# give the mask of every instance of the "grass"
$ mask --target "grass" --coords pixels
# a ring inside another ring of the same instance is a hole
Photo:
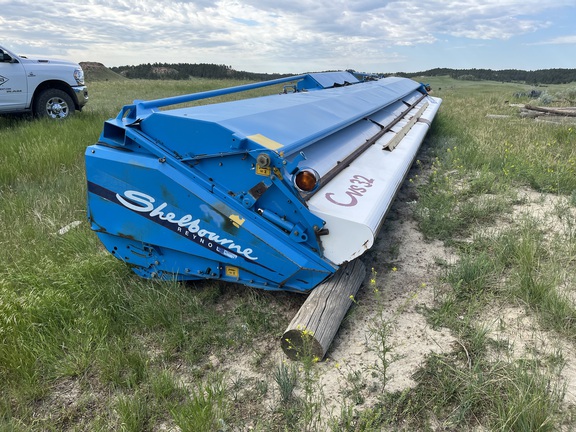
[[[141,280],[103,250],[86,223],[83,155],[85,147],[97,141],[104,121],[135,99],[152,99],[242,83],[203,80],[90,82],[91,100],[85,111],[60,124],[17,117],[0,118],[0,254],[0,378],[0,430],[112,430],[141,431],[179,428],[183,430],[238,430],[249,424],[256,430],[330,430],[337,431],[416,430],[552,430],[575,427],[562,382],[563,353],[548,354],[535,350],[531,356],[512,357],[509,345],[495,338],[481,318],[498,305],[520,308],[532,317],[536,326],[572,350],[576,341],[576,309],[571,297],[576,276],[573,265],[576,255],[576,175],[576,127],[551,125],[518,118],[506,101],[527,87],[515,84],[458,81],[440,77],[428,80],[444,100],[416,169],[414,216],[424,237],[450,246],[458,258],[452,262],[441,262],[434,305],[424,311],[431,326],[448,330],[456,340],[450,351],[429,355],[414,376],[415,386],[401,391],[388,390],[388,365],[403,359],[394,357],[390,320],[373,323],[369,350],[379,353],[379,364],[342,372],[342,404],[332,413],[323,412],[325,398],[318,367],[312,358],[297,364],[285,364],[269,353],[302,298],[289,294],[264,292],[230,284],[182,284]],[[544,220],[536,214],[518,214],[515,209],[526,203],[525,190],[555,200]],[[252,373],[233,377],[224,373],[223,362],[239,357],[248,359]],[[486,118],[490,113],[511,115],[507,120]],[[81,223],[63,235],[58,231],[76,221]],[[355,313],[362,312],[362,302],[357,304]]]
[[[281,364],[277,365],[274,371],[274,379],[277,385],[279,390],[282,403],[286,404],[290,403],[294,396],[294,389],[296,388],[298,375],[295,365],[288,365],[284,363],[279,363]]]
[[[447,287],[429,316],[433,325],[449,327],[458,338],[458,346],[452,356],[430,357],[426,366],[419,372],[419,388],[408,399],[426,413],[431,410],[418,399],[423,394],[435,395],[434,403],[441,399],[440,408],[452,410],[446,413],[433,407],[432,412],[452,427],[490,426],[491,430],[556,430],[561,419],[563,388],[557,371],[546,370],[540,358],[527,360],[494,360],[488,355],[496,346],[478,321],[483,311],[502,303],[522,304],[544,329],[548,329],[570,346],[575,342],[573,330],[574,303],[558,289],[563,284],[570,284],[574,273],[568,270],[573,260],[572,219],[569,209],[563,206],[565,228],[549,229],[554,217],[550,215],[543,221],[530,214],[512,218],[513,205],[522,204],[517,191],[527,188],[543,193],[570,196],[574,187],[574,130],[571,126],[557,127],[514,119],[497,125],[484,117],[488,112],[504,114],[508,109],[492,96],[467,96],[465,120],[454,121],[463,105],[454,100],[442,121],[435,123],[438,143],[431,148],[430,177],[421,187],[415,215],[425,236],[431,239],[440,239],[459,250],[459,261],[447,266],[443,279]],[[508,391],[514,396],[506,400],[501,395]],[[420,386],[433,385],[428,391]]]

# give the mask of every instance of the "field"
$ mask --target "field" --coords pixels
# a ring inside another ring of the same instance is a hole
[[[431,130],[373,248],[362,258],[370,271],[325,360],[288,361],[280,348],[279,337],[305,298],[298,294],[266,292],[232,284],[155,282],[140,279],[104,250],[86,222],[86,190],[83,160],[85,147],[97,141],[104,121],[135,99],[150,99],[239,84],[227,81],[99,81],[90,83],[91,100],[84,111],[61,123],[14,117],[0,119],[0,347],[0,430],[12,431],[249,431],[550,431],[575,429],[576,377],[576,125],[550,123],[520,117],[514,103],[526,103],[529,99],[513,96],[532,89],[521,84],[461,81],[437,77],[424,79],[444,101]],[[550,99],[565,105],[571,85],[543,87]]]

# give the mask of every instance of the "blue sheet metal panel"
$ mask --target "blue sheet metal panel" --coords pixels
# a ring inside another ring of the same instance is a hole
[[[89,216],[92,226],[108,249],[119,258],[138,267],[141,275],[148,271],[172,273],[179,272],[187,279],[186,269],[193,269],[193,277],[218,278],[222,275],[215,269],[230,266],[239,268],[238,282],[276,290],[283,286],[290,290],[307,291],[336,270],[334,266],[303,245],[287,241],[286,235],[255,213],[247,212],[234,200],[218,196],[197,186],[186,176],[169,166],[159,163],[157,158],[120,151],[96,145],[89,148],[86,154],[88,185]],[[231,215],[237,215],[241,223],[235,223]],[[206,262],[212,271],[206,272]],[[172,259],[166,259],[169,250]]]
[[[324,88],[330,88],[336,85],[344,85],[347,83],[349,84],[358,83],[359,81],[355,76],[350,73],[342,71],[335,71],[337,72],[323,73],[314,73],[309,75],[320,84]]]
[[[232,137],[246,137],[259,134],[281,144],[286,155],[299,151],[311,143],[329,135],[359,120],[404,97],[420,87],[420,83],[404,78],[389,78],[381,80],[319,91],[278,95],[211,105],[173,110],[153,113],[142,121],[141,127],[144,132],[179,154],[193,153],[200,154],[212,151],[224,151],[230,148]],[[225,129],[229,134],[229,139],[221,129]]]
[[[271,173],[258,173],[255,168],[256,158],[248,156],[245,152],[240,152],[224,155],[218,153],[183,163],[182,159],[163,151],[160,145],[135,128],[127,128],[126,133],[127,141],[131,141],[130,148],[136,154],[148,154],[151,158],[150,166],[162,167],[169,166],[184,177],[183,184],[193,184],[195,190],[201,188],[226,200],[234,200],[236,205],[240,204],[247,210],[256,211],[260,208],[265,209],[268,216],[273,211],[284,221],[279,224],[285,229],[290,226],[288,241],[304,242],[313,251],[319,251],[318,239],[314,233],[314,226],[322,227],[323,221],[311,214],[305,206],[296,196],[293,188],[282,175],[270,175]],[[259,150],[257,154],[266,153],[270,155],[276,168],[283,168],[282,158],[272,152]],[[130,178],[131,172],[122,175],[126,178]],[[140,166],[137,162],[131,161],[131,165]],[[254,207],[257,201],[258,207]]]
[[[355,76],[348,72],[342,71],[335,71],[337,72],[319,73],[315,73],[309,74],[302,80],[298,82],[297,87],[298,91],[307,90],[314,90],[330,88],[337,86],[342,86],[347,84],[358,83],[359,81]]]
[[[202,155],[216,155],[223,152],[228,152],[233,148],[238,137],[230,130],[217,122],[193,119],[186,116],[173,115],[166,112],[157,112],[142,120],[140,129],[150,140],[155,141],[167,150],[184,158]]]

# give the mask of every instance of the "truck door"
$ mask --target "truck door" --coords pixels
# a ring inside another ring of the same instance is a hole
[[[21,62],[15,57],[0,48],[0,112],[5,111],[12,111],[25,109],[27,100],[27,83],[26,72]]]

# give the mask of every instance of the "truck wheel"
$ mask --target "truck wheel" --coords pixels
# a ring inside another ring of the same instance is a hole
[[[62,90],[56,89],[46,89],[39,94],[34,104],[34,114],[39,117],[45,117],[55,119],[62,119],[74,114],[75,108],[72,98],[67,93]]]

